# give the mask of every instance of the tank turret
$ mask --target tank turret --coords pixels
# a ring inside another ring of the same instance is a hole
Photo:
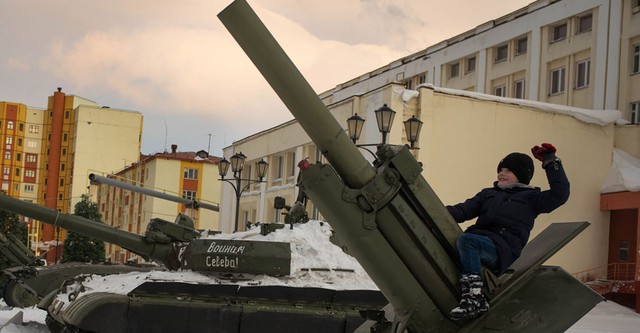
[[[491,310],[476,320],[460,322],[454,321],[447,314],[457,305],[459,266],[455,242],[461,230],[422,175],[422,167],[405,146],[381,145],[377,153],[378,161],[374,166],[366,160],[245,0],[236,0],[219,14],[219,18],[325,157],[330,164],[315,164],[302,171],[299,185],[337,232],[351,255],[355,256],[393,306],[392,322],[377,318],[371,329],[376,332],[489,332],[563,332],[603,299],[558,267],[541,266],[543,262],[587,226],[586,222],[554,224],[530,243],[508,274],[497,277],[487,271],[485,275],[490,285],[485,292],[490,295]]]
[[[240,240],[216,240],[198,239],[203,232],[194,229],[192,219],[180,213],[174,222],[156,218],[151,220],[144,235],[140,235],[128,232],[75,215],[61,213],[52,209],[0,194],[0,208],[5,210],[87,236],[117,245],[139,255],[143,258],[161,263],[168,269],[173,270],[184,268],[214,273],[236,273],[285,275],[289,273],[290,265],[290,252],[287,243],[267,242],[257,244]],[[49,292],[59,287],[63,280],[82,273],[111,274],[125,271],[155,269],[153,266],[95,265],[90,267],[76,263],[50,266],[39,269],[29,266],[20,266],[8,269],[4,273],[11,279],[4,289],[5,300],[13,306],[27,306],[32,305]]]

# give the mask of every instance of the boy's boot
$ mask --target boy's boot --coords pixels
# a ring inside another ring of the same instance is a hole
[[[481,275],[471,274],[463,274],[460,280],[461,290],[462,295],[459,306],[450,311],[450,315],[452,319],[457,320],[474,318],[479,315],[488,311],[490,305],[482,293],[483,283]]]

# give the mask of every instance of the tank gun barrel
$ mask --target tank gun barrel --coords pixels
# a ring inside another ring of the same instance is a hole
[[[89,176],[91,183],[103,184],[125,189],[130,191],[147,195],[167,200],[184,204],[196,208],[202,208],[214,211],[219,211],[219,204],[210,204],[184,198],[153,190],[130,184],[110,178],[91,173]]]
[[[166,244],[152,243],[145,241],[144,237],[136,234],[120,230],[113,227],[78,216],[59,212],[50,208],[27,202],[11,197],[4,195],[0,195],[0,205],[1,209],[21,215],[58,227],[64,228],[89,237],[93,237],[114,244],[118,245],[146,258],[149,258],[165,262],[170,251],[170,245]]]

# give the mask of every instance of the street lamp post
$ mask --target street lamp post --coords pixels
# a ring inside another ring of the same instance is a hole
[[[396,112],[385,104],[383,106],[374,111],[379,131],[382,133],[382,145],[386,144],[386,135],[390,132]],[[419,136],[423,122],[414,116],[412,117],[404,122],[403,121],[407,138],[410,144],[410,149],[418,149],[415,145],[419,138]],[[365,120],[356,114],[355,114],[347,119],[347,127],[348,133],[354,144],[359,138],[364,125]],[[373,146],[378,144],[362,144],[357,147]]]
[[[243,192],[248,189],[251,184],[263,182],[263,178],[265,177],[268,167],[268,163],[262,159],[256,164],[257,168],[257,173],[258,179],[250,179],[251,175],[246,179],[241,178],[241,174],[244,167],[246,156],[242,152],[232,155],[229,161],[224,158],[219,163],[219,170],[220,180],[229,183],[233,188],[235,193],[236,199],[234,231],[235,232],[239,231],[238,230],[239,210],[240,198]],[[233,180],[224,178],[228,171],[230,165],[233,173]],[[241,182],[246,181],[247,183],[243,188]]]

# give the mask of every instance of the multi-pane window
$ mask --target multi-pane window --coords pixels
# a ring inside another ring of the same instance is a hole
[[[10,173],[10,168],[8,167],[4,167],[3,170],[3,174],[5,175],[9,175]]]
[[[12,121],[8,121],[7,124],[7,129],[14,129],[14,122]]]
[[[561,40],[566,38],[567,34],[567,22],[553,26],[552,35],[551,41],[554,42]]]
[[[24,187],[24,191],[27,192],[33,192],[34,190],[34,185],[32,184],[25,184]]]
[[[186,199],[192,200],[196,200],[196,191],[184,190],[182,192],[182,197]]]
[[[499,62],[504,61],[507,59],[508,55],[508,46],[507,44],[496,47],[495,50],[496,54],[495,55],[495,62]]]
[[[25,170],[25,177],[30,178],[34,178],[35,176],[35,170]]]
[[[198,179],[198,169],[185,168],[184,171],[184,179]]]
[[[11,137],[7,137],[5,141],[7,145],[11,145],[13,142],[13,138]]]
[[[459,63],[454,63],[449,65],[450,73],[449,77],[451,78],[455,78],[459,77],[460,70],[460,66]]]
[[[39,126],[37,125],[29,125],[29,129],[28,127],[29,133],[33,133],[35,134],[39,133]]]
[[[632,49],[633,49],[632,62],[633,60],[632,69],[632,73],[640,73],[640,44],[635,44],[637,45],[634,45]]]
[[[494,95],[502,97],[505,97],[506,95],[506,89],[504,85],[499,85],[501,86],[496,86],[494,89]]]
[[[523,54],[527,52],[528,42],[527,36],[523,38],[521,38],[516,41],[516,47],[515,54],[518,55]]]
[[[578,19],[578,26],[577,33],[581,33],[589,31],[592,29],[592,15],[590,12],[589,14],[581,16]]]
[[[550,93],[551,95],[558,94],[564,92],[565,88],[565,69],[566,68],[563,67],[552,70],[551,73],[550,80],[551,78],[550,87]]]
[[[590,79],[589,75],[590,67],[590,60],[583,60],[585,61],[581,61],[576,64],[576,87],[577,89],[587,87],[589,84]]]
[[[426,74],[421,74],[420,76],[419,74],[418,80],[418,84],[422,84],[426,83]]]
[[[525,97],[525,81],[523,78],[522,80],[518,80],[514,82],[514,96],[515,98],[524,99]]]
[[[4,159],[7,160],[11,160],[11,152],[7,151],[6,151],[4,155]]]
[[[33,140],[28,140],[27,143],[27,147],[30,148],[37,148],[37,141]]]
[[[27,154],[25,159],[27,163],[35,163],[37,159],[37,156],[33,154]]]
[[[631,123],[636,124],[640,123],[640,101],[636,102],[631,103]]]
[[[470,73],[475,71],[476,69],[476,57],[474,56],[475,57],[470,57],[466,59],[466,73]]]

